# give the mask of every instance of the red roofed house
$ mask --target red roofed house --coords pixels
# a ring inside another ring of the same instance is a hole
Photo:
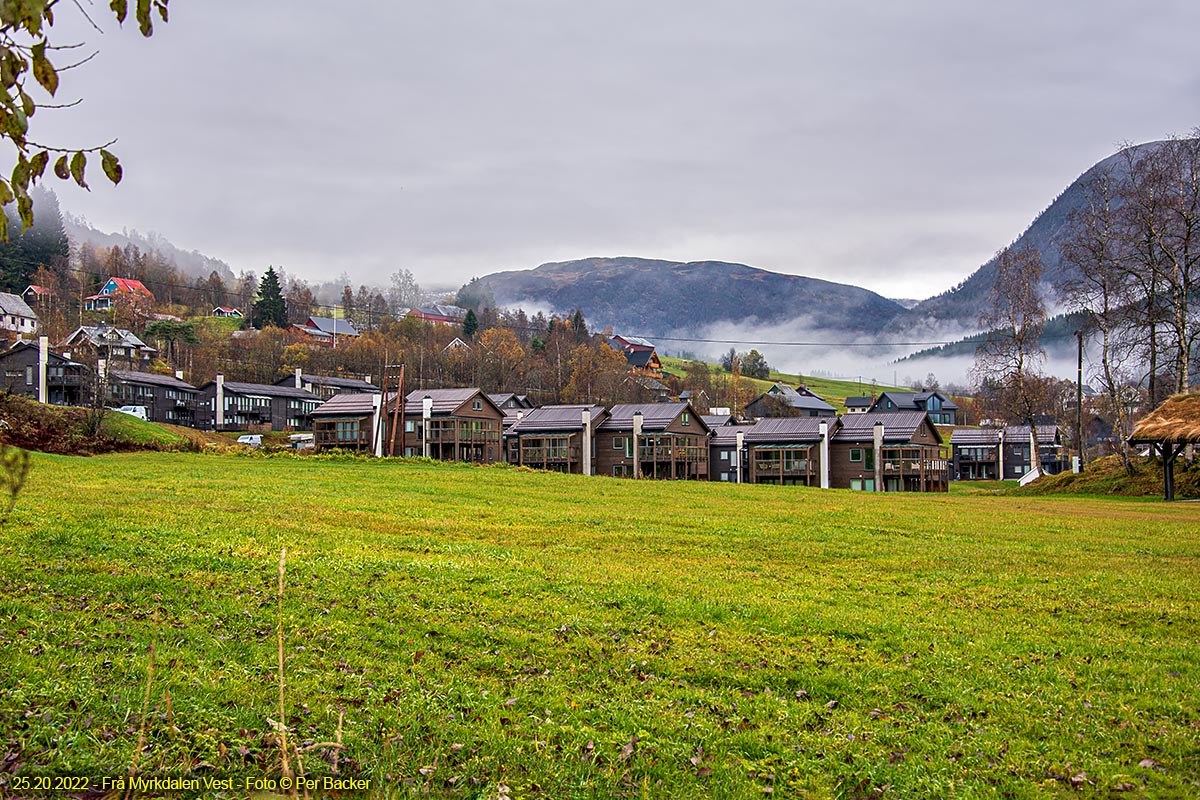
[[[146,298],[152,303],[155,297],[140,280],[110,277],[103,287],[100,292],[85,299],[85,309],[89,311],[100,311],[112,309],[117,297],[125,295]]]
[[[451,326],[462,326],[467,310],[456,306],[438,305],[428,307],[414,308],[408,312],[408,316],[427,322]]]

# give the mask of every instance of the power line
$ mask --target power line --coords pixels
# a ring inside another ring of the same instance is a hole
[[[839,342],[833,341],[819,342],[785,341],[717,339],[658,336],[645,336],[638,334],[629,334],[640,338],[682,342],[743,345],[772,346],[826,347],[873,347],[918,346],[931,346],[953,344],[958,343],[955,341],[894,342],[890,341],[872,342]]]

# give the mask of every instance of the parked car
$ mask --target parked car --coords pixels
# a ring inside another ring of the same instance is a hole
[[[246,434],[239,436],[237,442],[240,444],[248,445],[249,447],[256,448],[262,446],[262,436],[259,434]]]
[[[127,405],[115,409],[116,411],[133,416],[144,421],[148,420],[148,409],[144,406],[139,406]]]

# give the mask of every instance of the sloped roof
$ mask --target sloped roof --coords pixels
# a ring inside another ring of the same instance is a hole
[[[650,364],[651,360],[655,358],[656,354],[654,350],[626,349],[624,352],[628,363],[635,367],[645,367]]]
[[[518,394],[511,392],[505,393],[490,393],[486,396],[499,407],[511,400],[517,403],[518,409],[526,409],[533,408],[533,404],[526,395]]]
[[[67,366],[82,367],[83,365],[50,350],[48,353],[48,363],[52,363],[57,366]],[[32,350],[36,352],[39,348],[38,344],[28,341],[17,341],[12,347],[0,355],[0,359],[24,349]]]
[[[158,386],[185,391],[196,391],[197,387],[176,378],[172,375],[166,375],[114,369],[109,371],[109,375],[127,383],[138,383]]]
[[[609,341],[617,344],[619,348],[630,346],[636,348],[647,348],[653,350],[656,346],[651,342],[641,337],[631,336],[614,335]]]
[[[872,397],[864,395],[865,396],[857,396],[847,397],[845,400],[845,404],[847,408],[868,408],[872,405],[874,401]]]
[[[468,309],[455,306],[445,305],[433,305],[426,307],[421,307],[410,309],[409,313],[420,316],[441,318],[459,321],[465,318]]]
[[[308,317],[308,326],[316,328],[323,333],[352,336],[358,336],[359,332],[348,320],[319,317]]]
[[[91,345],[98,347],[108,346],[109,342],[100,340],[101,326],[80,326],[62,344],[69,345],[79,342],[81,338],[86,338]],[[148,345],[130,331],[123,329],[115,329],[104,325],[107,330],[115,330],[118,336],[110,343],[115,347],[124,347],[156,352],[154,348]]]
[[[223,385],[226,392],[235,394],[298,399],[321,402],[320,398],[310,392],[300,389],[296,389],[292,386],[282,386],[267,384],[232,382],[226,381]],[[201,391],[205,391],[210,387],[215,386],[215,381],[210,381],[199,387]]]
[[[694,420],[698,420],[703,431],[707,433],[709,428],[702,418],[695,414],[688,403],[681,402],[667,403],[620,404],[611,407],[609,418],[599,426],[598,430],[611,431],[632,431],[634,412],[641,411],[643,419],[643,432],[664,431],[685,409],[691,411]]]
[[[1160,406],[1152,411],[1137,424],[1130,438],[1130,442],[1200,443],[1200,393],[1178,394],[1163,402]]]
[[[847,415],[840,418],[843,427],[832,437],[835,442],[866,442],[873,441],[874,435],[873,431],[876,421],[884,424],[884,442],[905,442],[911,440],[921,425],[927,422],[927,412],[920,410],[915,411],[877,412]],[[929,423],[928,428],[939,443],[943,440],[933,423]]]
[[[502,409],[504,416],[502,420],[502,429],[505,435],[511,433],[513,428],[524,413],[527,413],[527,409],[513,408],[515,409]]]
[[[582,413],[585,409],[590,409],[594,428],[600,424],[607,413],[603,406],[583,404],[579,405],[559,405],[545,406],[528,411],[520,422],[513,427],[512,432],[519,434],[542,432],[574,432],[583,430]]]
[[[701,417],[710,428],[715,430],[720,427],[729,426],[733,416],[721,414],[723,415],[701,415]]]
[[[301,373],[301,383],[309,383],[315,386],[329,386],[339,388],[353,389],[363,392],[379,393],[381,388],[363,379],[318,375],[306,373]],[[295,379],[294,374],[277,380],[275,384],[281,386],[289,385],[294,387]]]
[[[139,280],[135,279],[129,279],[112,276],[104,282],[106,287],[109,282],[115,283],[118,289],[124,292],[134,294],[139,294],[152,297],[153,296],[149,289]],[[94,295],[91,299],[104,295]]]
[[[1036,427],[1039,444],[1056,440],[1062,430],[1056,425],[1039,424]],[[1011,442],[1019,439],[1028,441],[1030,433],[1030,425],[1022,425],[1018,426],[1005,426],[1005,442]]]
[[[804,410],[824,411],[832,414],[836,412],[834,407],[816,395],[808,391],[800,392],[793,388],[782,383],[776,383],[773,387],[750,403],[748,406],[767,398],[777,400],[793,408]]]
[[[941,406],[943,410],[957,410],[957,405],[945,394],[937,390],[933,390],[916,393],[916,400],[922,402],[926,401],[931,397],[936,395],[941,401]]]
[[[20,296],[6,292],[0,292],[0,314],[37,319],[37,315]]]
[[[929,398],[936,395],[941,399],[942,410],[956,410],[957,406],[943,393],[937,390],[919,392],[901,391],[886,391],[881,393],[879,399],[887,398],[891,400],[895,406],[895,410],[904,410],[921,409]]]
[[[447,389],[422,389],[414,390],[406,395],[404,410],[406,414],[423,415],[423,398],[427,396],[431,398],[433,402],[431,414],[435,416],[450,415],[466,402],[478,395],[503,414],[478,388],[451,388]]]
[[[984,428],[980,429],[960,428],[954,430],[950,439],[951,444],[957,446],[986,446],[999,444],[1001,430],[1003,430],[1005,443],[1028,443],[1031,428],[1027,425],[1022,426],[1007,426],[1003,429],[997,428]],[[1037,425],[1037,434],[1039,443],[1055,442],[1059,438],[1060,430],[1057,425]]]
[[[974,429],[969,428],[958,428],[953,431],[949,442],[955,446],[993,446],[999,443],[1000,428],[993,428]]]
[[[312,412],[314,416],[334,417],[339,416],[355,417],[373,414],[374,408],[373,402],[377,393],[360,392],[338,394],[326,401]],[[388,392],[384,406],[392,404],[395,397],[395,392]]]
[[[725,425],[713,429],[713,435],[710,441],[710,445],[721,447],[736,447],[736,440],[737,434],[740,430],[743,434],[750,432],[754,425]]]
[[[746,431],[745,441],[755,443],[808,443],[820,441],[821,437],[819,427],[822,421],[836,429],[837,425],[836,420],[820,417],[785,417],[783,418],[767,418],[758,421]]]

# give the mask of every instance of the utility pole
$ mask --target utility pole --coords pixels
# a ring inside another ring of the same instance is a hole
[[[1083,354],[1083,329],[1075,331],[1077,339],[1077,381],[1076,404],[1076,428],[1075,432],[1079,463],[1076,471],[1081,471],[1085,460],[1085,445],[1083,437],[1082,410],[1082,376]]]

